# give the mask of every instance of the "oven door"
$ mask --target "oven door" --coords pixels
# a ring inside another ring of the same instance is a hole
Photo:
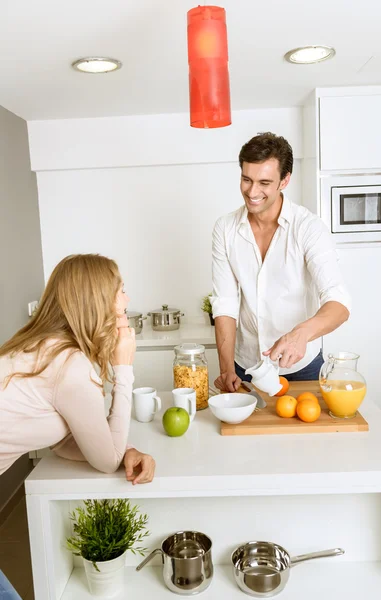
[[[381,232],[381,185],[373,186],[363,186],[358,187],[346,186],[331,187],[331,197],[332,233]]]

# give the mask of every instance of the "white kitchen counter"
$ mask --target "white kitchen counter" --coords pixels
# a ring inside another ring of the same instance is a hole
[[[26,481],[26,492],[32,494],[76,494],[91,496],[118,495],[153,498],[157,497],[216,496],[312,494],[329,494],[381,492],[381,410],[370,403],[362,411],[369,424],[369,432],[285,435],[241,436],[220,436],[219,423],[208,409],[198,412],[193,423],[185,435],[179,438],[169,438],[162,429],[161,418],[163,411],[169,404],[170,396],[169,392],[160,394],[164,404],[163,409],[150,424],[144,424],[132,419],[131,426],[130,443],[143,451],[153,455],[157,463],[157,472],[152,484],[134,487],[126,483],[122,469],[113,474],[101,474],[87,464],[64,460],[54,456],[42,459]]]
[[[308,600],[321,600],[322,596],[326,600],[357,600],[362,597],[368,600],[376,600],[378,596],[377,590],[381,585],[381,567],[379,562],[359,563],[355,568],[349,563],[332,564],[333,560],[331,563],[312,562],[301,565],[294,569],[287,585],[279,597],[283,600],[295,600],[308,598]],[[165,586],[162,579],[162,569],[158,567],[146,567],[143,571],[137,574],[134,568],[127,568],[125,576],[125,590],[121,596],[117,596],[116,600],[124,600],[128,597],[132,600],[144,600],[151,597],[157,600],[173,600],[174,596]],[[215,569],[214,580],[208,590],[203,593],[202,598],[210,600],[243,600],[250,597],[242,593],[235,583],[231,567],[218,565]],[[80,568],[74,570],[73,574],[63,596],[62,600],[90,600],[94,598],[88,591],[84,569]]]
[[[192,342],[202,344],[208,347],[216,347],[215,336],[215,328],[204,322],[181,323],[180,328],[173,331],[153,331],[149,320],[144,321],[142,332],[136,336],[137,346],[138,350],[144,349],[161,348],[171,348],[179,344],[186,342]]]
[[[248,540],[267,540],[280,543],[293,555],[335,547],[345,548],[344,556],[295,567],[282,597],[297,600],[325,598],[329,600],[355,600],[359,594],[371,600],[379,594],[381,572],[381,411],[368,400],[362,412],[369,423],[370,432],[297,435],[255,436],[220,436],[218,422],[208,409],[198,413],[188,432],[180,438],[170,438],[163,432],[160,414],[150,425],[132,421],[130,442],[138,448],[153,455],[157,462],[156,476],[151,484],[133,486],[125,478],[123,470],[111,475],[101,474],[85,463],[77,463],[54,457],[43,458],[26,481],[26,492],[35,594],[37,600],[84,600],[90,598],[80,560],[65,549],[65,540],[72,532],[69,514],[85,498],[128,498],[149,516],[150,536],[146,543],[150,550],[159,547],[163,539],[175,531],[190,529],[205,532],[213,540],[213,559],[216,569],[213,584],[202,596],[207,600],[244,597],[233,582],[229,556],[236,546]],[[158,559],[137,574],[134,568],[142,559],[129,553],[126,560],[126,585],[120,598],[174,598],[173,594],[164,587]],[[166,408],[170,398],[169,392],[160,394]]]

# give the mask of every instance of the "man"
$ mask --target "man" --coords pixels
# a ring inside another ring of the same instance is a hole
[[[271,133],[263,133],[253,138],[242,147],[239,157],[241,172],[241,191],[245,205],[217,221],[213,233],[213,294],[211,300],[215,321],[216,337],[220,366],[220,375],[214,383],[221,391],[235,392],[243,380],[252,380],[244,371],[268,355],[273,362],[279,360],[280,372],[290,380],[316,380],[323,362],[320,338],[337,328],[348,319],[350,307],[348,295],[343,285],[335,250],[330,234],[320,218],[303,207],[291,203],[283,193],[291,178],[293,166],[292,148],[284,138]]]

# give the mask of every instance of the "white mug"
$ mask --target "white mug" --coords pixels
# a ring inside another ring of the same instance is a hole
[[[252,377],[252,383],[259,389],[267,393],[272,397],[282,389],[282,385],[279,380],[279,366],[274,364],[269,361],[268,357],[253,366],[244,372]]]
[[[192,388],[177,388],[172,390],[173,400],[174,406],[179,407],[184,409],[188,412],[191,422],[194,418],[196,413],[196,391]]]
[[[142,387],[133,390],[133,397],[136,421],[144,422],[148,422],[152,421],[155,415],[161,408],[161,399],[156,395],[157,393],[155,389],[151,387]]]

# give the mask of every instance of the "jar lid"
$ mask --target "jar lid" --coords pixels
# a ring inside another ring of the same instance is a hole
[[[176,313],[180,312],[180,309],[167,307],[169,306],[165,304],[163,305],[162,305],[161,309],[155,309],[150,311],[150,314],[152,314],[156,313],[161,314]]]
[[[205,346],[200,344],[192,343],[185,343],[174,347],[175,352],[176,354],[191,355],[195,355],[200,354],[205,352]]]

